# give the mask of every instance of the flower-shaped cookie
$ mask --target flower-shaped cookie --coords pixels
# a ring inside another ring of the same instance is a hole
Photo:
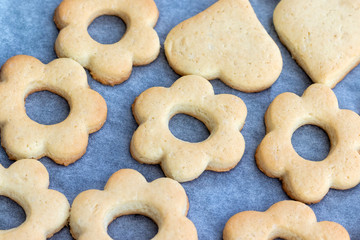
[[[356,113],[349,110],[339,109],[337,99],[335,95],[330,88],[320,84],[312,84],[304,93],[302,98],[292,93],[283,93],[276,97],[267,110],[265,117],[265,122],[267,129],[267,134],[258,147],[255,155],[258,167],[268,176],[279,178],[283,181],[283,187],[289,196],[297,200],[308,203],[314,203],[320,201],[326,194],[330,188],[343,189],[347,189],[353,187],[359,183],[360,179],[360,156],[358,152],[360,148],[360,117]],[[317,162],[306,160],[299,156],[294,149],[291,142],[291,138],[296,129],[306,124],[310,124],[318,126],[324,129],[327,133],[331,142],[331,148],[329,154],[324,160]]]
[[[90,190],[83,192],[76,197],[71,208],[70,221],[71,232],[74,238],[86,240],[111,239],[107,233],[107,227],[114,218],[124,215],[133,214],[139,214],[147,216],[156,222],[159,229],[157,235],[152,239],[161,239],[186,240],[197,239],[197,232],[195,226],[186,216],[188,209],[188,198],[182,186],[177,182],[168,178],[161,178],[149,183],[146,180],[141,174],[134,170],[130,169],[122,169],[112,175],[106,185],[104,191],[96,190]]]
[[[2,68],[0,79],[0,107],[1,141],[2,145],[11,159],[36,158],[47,156],[53,159],[56,163],[66,165],[72,163],[81,157],[85,153],[88,141],[88,134],[96,131],[100,129],[106,120],[107,110],[105,100],[96,92],[89,88],[85,71],[78,63],[70,59],[57,59],[46,65],[42,64],[39,60],[29,56],[20,55],[11,58],[6,62]],[[57,124],[51,125],[42,125],[32,120],[27,116],[24,104],[24,100],[29,94],[42,90],[47,90],[56,93],[63,97],[68,101],[70,108],[69,116],[63,121]]]
[[[0,230],[0,239],[10,239],[45,240],[64,227],[67,222],[69,216],[70,206],[65,196],[59,192],[54,190],[48,189],[49,183],[49,176],[45,167],[39,161],[28,159],[15,162],[7,170],[0,165],[0,195],[8,197],[17,202],[24,210],[27,216],[25,222],[18,227],[7,230]]]
[[[230,218],[226,224],[224,229],[223,236],[223,240],[233,240],[237,239],[246,240],[258,240],[279,239],[277,238],[286,239],[319,240],[319,239],[336,240],[350,240],[348,232],[338,223],[327,221],[318,222],[314,213],[310,207],[302,203],[294,201],[282,201],[272,205],[266,212],[247,211],[239,213]]]
[[[162,87],[157,87],[151,88],[142,93],[136,100],[133,106],[133,113],[137,122],[140,126],[134,133],[131,143],[131,152],[133,157],[140,162],[152,164],[160,164],[166,175],[178,181],[189,181],[198,177],[204,170],[223,171],[227,171],[233,168],[240,160],[243,154],[245,145],[243,137],[240,131],[244,124],[247,113],[246,107],[243,101],[234,95],[226,94],[215,95],[211,84],[205,79],[198,76],[191,75],[180,78],[169,89]],[[184,113],[195,117],[202,121],[207,127],[211,133],[209,137],[204,141],[197,143],[185,142],[174,137],[168,127],[169,120],[178,113]]]
[[[153,61],[159,55],[160,45],[158,36],[153,28],[157,21],[159,13],[157,8],[153,0],[64,0],[55,11],[54,20],[58,28],[61,30],[56,41],[55,46],[56,53],[60,57],[69,57],[79,62],[81,65],[90,70],[93,78],[104,84],[113,85],[121,83],[130,77],[133,65],[144,65]],[[126,23],[127,31],[119,42],[112,44],[101,44],[92,39],[87,30],[90,23],[97,17],[102,15],[114,15],[121,18]]]

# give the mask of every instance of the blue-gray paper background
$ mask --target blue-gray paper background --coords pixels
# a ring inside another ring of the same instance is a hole
[[[266,133],[263,118],[268,105],[278,94],[289,91],[300,95],[312,82],[291,57],[288,51],[279,41],[272,22],[272,13],[279,0],[250,0],[259,19],[281,50],[284,64],[280,77],[271,88],[259,93],[243,93],[228,87],[218,80],[211,81],[216,93],[225,93],[237,95],[246,103],[248,110],[246,122],[242,132],[247,143],[243,158],[233,170],[223,173],[206,171],[196,180],[182,184],[188,194],[190,205],[188,216],[197,228],[199,239],[221,239],[224,225],[231,216],[241,211],[250,210],[264,211],[275,203],[289,198],[283,191],[279,180],[267,177],[256,167],[254,156],[256,148]],[[143,165],[134,160],[129,153],[129,142],[137,126],[132,114],[131,105],[136,97],[145,90],[154,86],[163,86],[168,87],[179,77],[169,66],[164,55],[163,44],[168,32],[180,22],[204,10],[217,1],[213,0],[155,0],[160,13],[159,19],[155,29],[159,35],[162,47],[159,57],[150,65],[134,68],[129,80],[114,87],[105,86],[95,81],[88,75],[88,84],[105,98],[108,108],[108,115],[106,123],[100,131],[90,135],[87,152],[81,159],[67,167],[61,166],[46,158],[39,160],[46,166],[50,176],[50,187],[65,194],[71,204],[80,192],[90,189],[102,189],[111,175],[118,170],[124,168],[135,169],[144,175],[149,182],[164,175],[159,166]],[[53,21],[53,13],[61,0],[0,0],[0,65],[4,64],[7,59],[18,54],[32,55],[46,64],[56,58],[53,48],[58,31]],[[352,239],[360,240],[360,186],[345,191],[331,190],[321,202],[311,206],[320,221],[326,220],[338,222],[348,230]],[[45,92],[30,95],[26,101],[27,110],[30,117],[45,124],[67,117],[68,109],[66,102],[59,97]],[[151,238],[156,232],[156,225],[145,217],[127,216],[116,219],[109,227],[109,234],[116,239],[138,239],[142,237]],[[326,134],[315,127],[302,127],[295,135],[293,143],[300,154],[309,159],[321,159],[326,156],[329,146]],[[357,67],[341,82],[334,88],[340,107],[360,113],[360,67]],[[115,17],[101,17],[91,26],[89,31],[96,40],[104,42],[120,38],[125,26]],[[206,138],[208,133],[205,127],[198,122],[182,116],[177,116],[170,122],[171,128],[176,136],[186,139],[199,140]],[[21,209],[5,197],[0,197],[0,228],[4,229],[21,223],[25,217]],[[66,227],[50,239],[72,239],[68,228]],[[12,164],[2,148],[0,148],[0,163],[6,167]]]

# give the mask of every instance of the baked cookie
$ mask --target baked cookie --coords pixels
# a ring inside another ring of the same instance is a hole
[[[289,50],[294,58],[315,83],[322,83],[330,87],[333,87],[344,78],[349,71],[359,64],[360,60],[360,1],[358,0],[297,0],[281,0],[274,12],[273,18],[275,27],[280,39]]]
[[[150,217],[157,224],[159,229],[157,235],[152,239],[193,240],[197,239],[197,232],[195,226],[186,216],[189,207],[187,195],[181,185],[177,182],[168,178],[160,178],[150,183],[137,171],[130,169],[122,169],[112,175],[108,181],[103,191],[99,190],[88,190],[79,194],[75,199],[71,208],[70,221],[71,233],[75,239],[85,240],[111,239],[107,233],[107,227],[113,219],[123,215],[138,214],[144,215]]]
[[[202,76],[209,80],[218,78],[229,86],[238,90],[246,92],[255,92],[263,90],[271,86],[276,80],[280,74],[282,69],[282,58],[279,49],[258,20],[248,0],[220,0],[204,11],[193,17],[184,21],[171,30],[166,39],[165,44],[165,52],[169,63],[176,73],[183,75],[188,75],[193,74]]]
[[[199,177],[204,170],[227,171],[235,167],[242,157],[245,146],[244,138],[240,132],[244,124],[247,113],[246,107],[243,101],[234,95],[226,94],[215,95],[211,84],[205,79],[199,76],[190,75],[178,79],[170,88],[158,87],[150,88],[137,97],[133,106],[133,114],[139,126],[132,137],[130,149],[133,157],[141,163],[160,164],[166,176],[170,177],[180,182],[189,181]],[[185,142],[173,136],[168,127],[169,120],[178,113],[183,113],[195,117],[204,123],[212,134],[206,140],[196,143]]]
[[[360,156],[358,152],[360,148],[360,116],[354,112],[349,110],[339,109],[337,99],[335,95],[330,88],[322,84],[312,84],[304,93],[302,98],[292,93],[283,93],[276,97],[269,107],[265,115],[265,121],[267,134],[258,147],[255,156],[257,164],[260,170],[270,177],[278,178],[282,180],[284,189],[291,198],[307,203],[315,203],[320,201],[326,194],[330,188],[341,189],[348,189],[357,185],[360,181]],[[308,124],[319,126],[327,132],[331,143],[331,148],[327,157],[321,161],[310,161],[303,158],[297,154],[292,145],[291,140],[292,134],[300,127]]]
[[[11,165],[7,170],[0,165],[0,195],[8,197],[18,203],[24,210],[26,214],[26,220],[18,227],[6,230],[0,230],[0,239],[33,240],[44,240],[51,237],[55,233],[62,229],[66,224],[69,216],[70,206],[65,196],[59,192],[48,188],[49,186],[49,176],[47,170],[40,162],[35,160],[26,159],[20,160]]]
[[[159,53],[160,49],[160,44],[158,36],[153,28],[157,21],[159,13],[154,1],[150,0],[63,0],[55,11],[54,20],[60,31],[55,44],[55,51],[59,57],[68,57],[74,59],[84,67],[90,70],[92,77],[104,84],[111,85],[119,84],[128,79],[131,73],[133,65],[145,65],[155,60]],[[101,44],[92,39],[87,30],[91,22],[96,18],[103,15],[113,15],[119,17],[126,23],[127,29],[125,34],[119,42],[112,44]]]
[[[100,129],[106,120],[107,112],[107,107],[104,99],[96,92],[90,89],[87,80],[87,76],[83,68],[76,62],[70,59],[57,59],[45,65],[35,58],[29,56],[19,55],[9,59],[2,67],[0,78],[0,111],[1,143],[8,155],[10,159],[39,158],[45,156],[49,157],[59,164],[68,165],[78,159],[85,153],[88,142],[88,134]],[[30,93],[47,90],[64,97],[68,101],[70,108],[70,112],[67,118],[63,121],[59,123],[51,125],[42,125],[30,119],[25,112],[24,100]]]
[[[223,237],[224,240],[233,240],[237,239],[246,240],[258,240],[279,239],[277,238],[286,239],[319,240],[319,239],[336,240],[350,240],[349,234],[344,227],[337,223],[328,221],[317,222],[316,216],[310,207],[302,203],[294,201],[282,201],[273,205],[265,212],[250,211],[240,212],[229,219],[224,228]]]

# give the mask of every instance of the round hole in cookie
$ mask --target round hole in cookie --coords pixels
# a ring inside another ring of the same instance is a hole
[[[1,217],[0,222],[0,230],[7,230],[18,227],[19,226],[26,220],[26,215],[22,207],[16,203],[16,202],[9,198],[5,196],[0,195],[0,213]]]
[[[89,25],[88,30],[89,35],[96,41],[99,43],[104,44],[113,44],[121,40],[126,31],[126,25],[121,18],[111,15],[104,15],[97,18]]]
[[[169,124],[169,128],[171,132],[175,137],[184,141],[195,143],[196,142],[201,142],[205,140],[209,137],[210,133],[208,129],[204,123],[196,118],[193,117],[189,115],[180,113],[181,114],[177,114],[170,119]]]
[[[30,119],[38,123],[46,125],[52,125],[61,122],[65,120],[69,114],[70,108],[68,103],[65,99],[58,95],[48,91],[38,91],[40,92],[35,92],[31,94],[26,98],[25,102],[25,106],[26,112]]]
[[[115,219],[108,227],[108,235],[113,239],[151,239],[158,233],[158,228],[156,224],[152,219],[142,215],[125,215]]]
[[[293,134],[291,139],[293,147],[298,154],[305,159],[313,161],[320,161],[324,160],[327,156],[330,150],[330,141],[327,133],[321,128],[317,126],[308,124],[300,127]]]

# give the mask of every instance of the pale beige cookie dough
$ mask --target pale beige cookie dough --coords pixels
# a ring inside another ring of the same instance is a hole
[[[246,92],[254,92],[261,91],[271,86],[276,80],[280,74],[282,69],[282,58],[279,49],[258,20],[248,0],[220,0],[204,11],[193,17],[184,21],[171,30],[166,39],[165,44],[165,52],[169,63],[176,73],[183,75],[188,75],[192,74],[202,76],[209,80],[218,78],[229,86],[238,90]]]
[[[129,78],[133,66],[149,64],[158,56],[160,49],[160,44],[158,36],[154,29],[159,13],[154,0],[63,0],[55,11],[54,20],[60,31],[54,47],[59,57],[68,57],[77,61],[84,67],[90,70],[92,77],[104,84],[113,85],[121,83]],[[126,32],[119,42],[112,44],[101,44],[92,39],[87,30],[92,21],[96,18],[103,15],[113,15],[121,18],[126,24],[127,29]]]
[[[137,171],[130,169],[121,169],[112,175],[108,181],[103,191],[99,190],[88,190],[79,194],[75,199],[71,208],[70,221],[71,233],[75,239],[84,240],[112,239],[107,235],[107,227],[112,220],[120,216],[134,214],[139,214],[147,216],[153,220],[158,226],[158,232],[153,239],[161,240],[165,239],[178,240],[194,240],[198,239],[196,229],[193,223],[186,217],[189,205],[187,196],[185,191],[179,183],[169,178],[159,178],[152,182],[148,183],[144,177]]]
[[[275,239],[279,238],[284,239],[317,240],[323,239],[330,240],[350,240],[349,234],[344,227],[337,223],[328,221],[317,222],[316,216],[310,207],[302,203],[294,201],[282,201],[273,205],[265,212],[250,211],[240,212],[229,219],[224,228],[223,237],[224,240],[264,240]]]
[[[10,159],[39,158],[47,156],[54,160],[57,164],[68,165],[76,161],[85,153],[88,142],[88,134],[100,129],[106,120],[107,112],[107,107],[104,99],[96,92],[89,87],[85,70],[76,61],[69,59],[57,59],[45,65],[35,58],[30,56],[19,55],[9,59],[3,66],[1,70],[0,81],[0,113],[1,143]],[[67,118],[63,121],[59,123],[51,125],[46,125],[40,124],[30,119],[26,113],[24,101],[29,94],[44,90],[50,91],[65,98],[70,106],[70,112]]]
[[[359,153],[360,145],[360,116],[351,110],[339,109],[337,98],[330,88],[322,84],[312,84],[304,93],[301,97],[289,92],[281,94],[275,98],[269,107],[265,115],[265,121],[267,134],[257,148],[255,156],[258,167],[267,175],[282,180],[284,190],[292,198],[307,203],[314,203],[318,202],[326,195],[330,188],[341,189],[348,189],[357,185],[360,181],[360,157]],[[313,161],[307,160],[298,155],[294,149],[291,142],[291,138],[296,129],[307,124],[315,125],[325,130],[329,137],[331,144],[331,148],[327,157],[321,161]]]
[[[39,162],[35,160],[25,159],[13,163],[7,170],[0,165],[0,195],[5,196],[15,201],[24,209],[26,216],[26,220],[18,227],[6,230],[0,230],[0,239],[5,240],[44,240],[50,237],[64,227],[68,221],[70,206],[65,196],[59,192],[48,188],[49,186],[49,176],[45,167]]]
[[[360,0],[281,0],[274,12],[273,16],[275,28],[281,40],[291,53],[293,57],[314,82],[325,84],[330,87],[334,87],[339,82],[346,76],[348,72],[358,65],[360,61]]]
[[[132,138],[130,148],[132,156],[141,163],[154,164],[160,164],[166,176],[181,182],[189,181],[198,177],[206,170],[222,172],[234,168],[243,156],[245,145],[244,139],[240,131],[244,124],[247,113],[246,105],[239,97],[228,94],[215,95],[211,83],[200,76],[190,75],[178,79],[170,88],[158,87],[151,88],[143,92],[135,101],[133,105],[133,114],[139,126]],[[194,143],[183,141],[175,137],[168,128],[170,118],[179,113],[187,114],[201,120],[210,131],[210,135],[205,141]]]

